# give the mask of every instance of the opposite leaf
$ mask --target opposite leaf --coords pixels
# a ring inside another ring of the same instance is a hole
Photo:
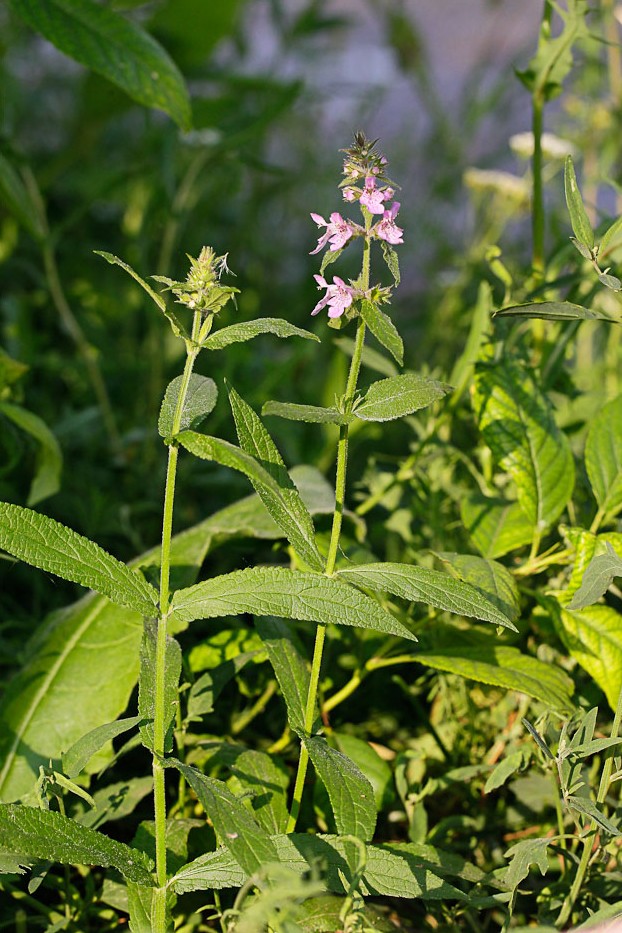
[[[122,260],[109,252],[96,250],[95,253],[101,256],[111,264],[120,266],[125,271],[142,287],[169,321],[172,330],[175,336],[180,337],[185,337],[187,336],[182,325],[174,313],[168,309],[166,302],[162,296],[156,292],[151,287],[145,280],[134,271],[134,269]]]
[[[244,612],[260,615],[366,628],[416,641],[415,636],[377,603],[354,588],[336,579],[317,574],[291,570],[281,567],[255,567],[216,577],[175,593],[171,602],[171,611],[184,622],[200,619],[233,615]]]
[[[233,343],[248,341],[261,334],[269,333],[281,338],[286,338],[292,336],[297,336],[315,341],[319,341],[318,337],[311,332],[295,326],[282,319],[266,318],[224,327],[214,332],[207,337],[202,346],[210,350],[219,350]]]
[[[356,585],[387,592],[406,600],[426,603],[455,614],[479,619],[517,631],[511,620],[499,609],[474,587],[467,583],[455,579],[444,573],[426,568],[396,563],[377,563],[344,568],[337,573],[339,577]]]
[[[315,770],[325,786],[328,793],[338,833],[342,835],[353,835],[365,842],[371,841],[376,823],[376,810],[373,786],[352,760],[341,752],[329,746],[324,738],[319,736],[303,736],[303,741]]]
[[[372,383],[363,400],[353,411],[354,415],[361,420],[378,421],[393,420],[413,413],[430,405],[452,391],[451,387],[414,373],[406,373]]]
[[[143,743],[149,750],[154,751],[154,726],[156,689],[155,676],[157,644],[157,626],[155,620],[147,619],[144,623],[144,631],[141,645],[138,706],[141,719],[147,721],[140,728]],[[163,704],[164,724],[164,753],[171,753],[173,745],[173,731],[178,700],[178,691],[181,672],[181,649],[179,644],[174,638],[166,636],[166,645]]]
[[[194,430],[198,429],[203,421],[213,409],[217,402],[218,392],[216,385],[211,378],[192,373],[190,378],[184,403],[180,418],[179,431],[190,429]],[[180,375],[172,380],[167,387],[161,408],[158,423],[158,430],[161,437],[170,438],[173,432],[175,417],[180,391],[184,377]]]
[[[0,547],[16,557],[40,569],[45,570],[94,590],[106,596],[119,605],[135,610],[146,616],[155,615],[158,600],[157,591],[138,574],[109,554],[93,542],[54,520],[26,508],[6,503],[0,503]]]
[[[82,825],[57,812],[49,811],[18,805],[0,805],[0,849],[33,858],[74,865],[93,865],[103,867],[113,866],[128,879],[146,886],[153,885],[150,860],[141,852]]]
[[[63,770],[69,778],[77,777],[84,769],[90,760],[102,747],[115,738],[136,726],[140,721],[140,716],[136,716],[119,720],[99,726],[82,736],[62,757]]]
[[[404,350],[402,338],[390,317],[382,312],[377,304],[363,299],[361,303],[361,315],[367,326],[378,342],[388,350],[400,366],[403,364],[403,354]]]
[[[564,181],[566,201],[574,234],[578,241],[592,251],[595,242],[594,235],[578,186],[572,158],[568,156],[565,164]]]
[[[311,518],[285,468],[271,459],[260,462],[253,455],[223,440],[189,431],[185,431],[176,436],[182,446],[199,458],[216,462],[244,473],[251,481],[273,519],[281,528],[299,555],[312,567],[317,570],[323,569],[323,563],[315,543],[315,534]]]

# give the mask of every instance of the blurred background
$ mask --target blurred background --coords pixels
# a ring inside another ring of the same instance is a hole
[[[226,254],[241,292],[237,308],[226,311],[224,324],[260,316],[282,316],[321,335],[322,345],[269,337],[201,358],[202,370],[221,385],[226,377],[256,409],[268,398],[329,405],[340,387],[348,357],[334,352],[335,333],[309,314],[315,303],[316,229],[308,213],[340,210],[341,154],[358,128],[381,140],[402,206],[398,221],[405,231],[400,257],[403,278],[391,311],[406,341],[406,368],[422,368],[446,380],[464,342],[480,279],[491,276],[485,252],[503,236],[506,262],[517,267],[529,257],[528,197],[529,141],[510,147],[511,136],[530,131],[530,96],[514,71],[525,68],[537,45],[543,0],[178,0],[120,0],[105,5],[142,25],[168,51],[189,84],[194,128],[184,133],[166,115],[137,104],[108,81],[70,59],[25,24],[7,4],[0,6],[1,86],[0,154],[5,168],[0,209],[0,335],[4,401],[32,413],[54,435],[52,439],[5,408],[0,443],[0,499],[36,505],[127,558],[158,540],[165,454],[154,426],[165,385],[180,369],[183,349],[142,290],[129,277],[94,254],[99,248],[121,257],[140,273],[184,277],[188,260],[205,243]],[[183,464],[179,525],[195,521],[248,491],[243,479],[196,463]],[[581,109],[587,82],[603,82],[602,46],[585,52],[581,89],[571,87],[547,111],[545,124],[575,144],[577,112],[594,148],[600,142]],[[313,425],[270,423],[288,463],[308,462],[327,470],[335,438]],[[232,436],[230,412],[223,396],[210,422],[209,432]],[[563,203],[559,159],[552,155],[548,172],[552,202]],[[30,200],[20,215],[10,184],[15,172]],[[33,477],[47,465],[58,477],[33,495]],[[403,451],[409,442],[397,425],[382,442]],[[357,275],[357,258],[345,254],[336,274]],[[365,436],[374,444],[374,427]]]

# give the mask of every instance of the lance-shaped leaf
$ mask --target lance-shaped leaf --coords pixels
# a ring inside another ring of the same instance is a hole
[[[9,0],[13,10],[61,51],[114,83],[139,103],[167,112],[183,130],[191,127],[191,112],[188,94],[183,78],[172,60],[161,46],[137,24],[89,0]]]
[[[157,625],[154,620],[148,619],[144,623],[144,631],[141,645],[138,706],[140,716],[145,722],[140,728],[144,746],[153,751],[156,690]],[[163,705],[164,725],[164,752],[171,753],[173,745],[173,731],[178,700],[178,691],[181,672],[181,649],[179,643],[173,638],[167,635],[166,642]]]
[[[305,658],[303,647],[294,629],[280,619],[270,618],[257,618],[254,623],[267,651],[270,662],[274,670],[286,706],[289,725],[296,732],[304,732],[305,712],[310,683],[310,673]],[[319,711],[316,707],[313,732],[320,728]]]
[[[275,416],[290,420],[312,423],[320,423],[345,424],[354,421],[354,415],[341,413],[335,408],[326,408],[315,406],[292,403],[284,403],[271,400],[263,404],[262,414]]]
[[[563,301],[546,301],[544,302],[531,302],[507,307],[494,312],[494,317],[507,316],[561,321],[584,320],[602,320],[612,322],[618,321],[605,312],[593,309],[589,309],[574,303]]]
[[[10,804],[0,804],[0,850],[25,856],[64,864],[91,865],[103,867],[114,866],[126,878],[146,886],[152,886],[151,863],[145,854],[82,825],[57,812]]]
[[[465,862],[433,847],[408,843],[366,846],[366,865],[357,889],[364,896],[380,895],[428,900],[467,900],[467,895],[445,880],[444,875],[465,875],[456,865],[465,866]],[[352,844],[333,835],[295,834],[272,836],[280,862],[300,874],[307,874],[311,866],[320,864],[323,869],[323,880],[329,890],[339,894],[346,894],[353,880],[353,872],[348,862],[347,853]],[[241,887],[246,879],[226,850],[221,849],[201,856],[180,870],[170,883],[177,893],[198,890]]]
[[[622,576],[622,561],[615,552],[609,542],[607,546],[608,550],[606,554],[599,554],[592,559],[584,574],[581,585],[566,608],[572,610],[579,610],[596,603],[608,589],[616,577]]]
[[[247,341],[261,334],[269,333],[281,338],[295,336],[320,342],[315,334],[291,324],[285,320],[277,318],[260,318],[255,320],[221,328],[208,336],[202,345],[208,350],[219,350],[234,343]]]
[[[260,826],[269,834],[286,833],[289,817],[287,795],[290,779],[289,771],[272,755],[252,749],[224,743],[210,760],[210,764],[223,763],[227,766],[230,774],[227,784],[237,796],[250,795],[254,817]]]
[[[382,421],[393,420],[413,413],[430,405],[453,390],[450,386],[414,373],[406,373],[375,382],[369,388],[363,400],[354,410],[354,415],[361,420]]]
[[[101,725],[90,731],[83,736],[62,755],[63,770],[69,778],[77,777],[84,769],[92,757],[111,740],[135,727],[140,722],[141,716],[136,716],[118,720],[114,722]]]
[[[19,174],[9,160],[0,153],[0,201],[13,215],[37,242],[44,241],[46,234],[39,211],[35,209],[33,202]]]
[[[105,551],[95,543],[56,521],[33,511],[13,504],[0,503],[0,547],[14,556],[40,569],[45,570],[94,590],[106,596],[119,605],[135,610],[147,616],[155,615],[158,599],[157,591],[137,573]]]
[[[435,669],[457,674],[467,679],[520,692],[542,701],[548,708],[566,712],[572,709],[572,699],[573,683],[563,670],[522,653],[516,649],[499,645],[494,642],[488,645],[462,646],[418,653],[412,657],[420,663]]]
[[[585,445],[585,463],[590,483],[604,520],[614,517],[622,506],[622,395],[607,403],[595,416],[591,421]]]
[[[515,621],[520,615],[520,597],[515,578],[504,565],[496,561],[472,555],[459,554],[447,552],[438,553],[440,560],[447,561],[451,566],[455,574],[464,582],[470,584],[480,591],[506,615],[511,621]]]
[[[32,506],[59,491],[60,485],[60,478],[62,466],[62,454],[57,439],[41,418],[23,407],[6,402],[0,402],[0,413],[9,419],[33,438],[37,442],[36,467],[35,473],[28,496],[27,505]]]
[[[230,851],[240,866],[250,876],[268,862],[279,862],[278,853],[269,835],[254,819],[244,803],[232,794],[227,785],[175,759],[167,759],[166,766],[176,768],[184,777],[195,793],[221,840]]]
[[[614,836],[618,836],[622,835],[618,827],[607,818],[589,798],[573,796],[567,796],[565,800],[566,805],[571,809],[591,819],[602,829]]]
[[[324,567],[315,543],[315,534],[311,518],[284,466],[279,469],[278,464],[267,460],[261,463],[249,453],[221,439],[186,431],[177,436],[178,441],[188,450],[199,458],[216,462],[244,473],[251,481],[269,512],[300,556],[312,567],[319,571]]]
[[[467,583],[454,579],[446,574],[432,569],[397,563],[375,563],[338,570],[338,577],[356,585],[390,593],[406,600],[425,603],[455,614],[479,619],[517,631],[511,620],[476,588]]]
[[[166,302],[163,297],[159,294],[130,266],[122,260],[109,252],[96,250],[95,253],[101,256],[111,264],[120,266],[125,271],[143,288],[159,309],[169,321],[173,333],[178,337],[185,337],[187,336],[184,328],[174,313],[168,309]]]
[[[218,394],[217,386],[211,378],[192,373],[190,378],[181,416],[179,430],[198,429],[203,421],[216,405]],[[174,419],[183,380],[183,376],[178,376],[171,381],[167,387],[161,408],[158,423],[158,430],[161,437],[168,438],[173,434]]]
[[[476,375],[476,388],[474,403],[483,436],[501,467],[510,474],[516,485],[518,500],[523,511],[539,534],[558,518],[572,494],[575,473],[572,453],[567,439],[557,426],[550,403],[539,389],[532,375],[516,361],[504,361],[502,365],[481,367]]]
[[[343,753],[329,746],[322,736],[304,736],[303,741],[315,769],[327,790],[339,835],[353,835],[366,842],[372,839],[376,823],[376,808],[373,786],[354,762]]]
[[[233,615],[244,612],[260,615],[366,628],[416,641],[415,636],[376,602],[354,588],[336,579],[317,574],[291,570],[283,567],[255,567],[216,577],[176,592],[171,602],[171,609],[184,623],[199,619]]]
[[[564,177],[565,196],[573,231],[578,242],[592,251],[595,241],[594,235],[578,186],[572,158],[569,154],[566,159]]]
[[[367,326],[378,342],[388,350],[400,366],[403,364],[403,354],[404,350],[402,338],[390,317],[380,310],[378,304],[364,300],[361,303],[361,316]]]

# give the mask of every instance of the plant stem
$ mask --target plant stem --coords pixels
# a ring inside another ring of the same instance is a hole
[[[560,928],[566,925],[570,918],[575,903],[579,895],[589,864],[592,855],[594,839],[598,830],[598,824],[592,819],[589,829],[581,838],[583,849],[579,865],[570,890],[564,902],[555,925]],[[607,757],[603,766],[596,802],[597,806],[602,806],[605,801],[609,787],[613,765],[613,753]],[[610,737],[615,738],[619,737],[622,720],[622,689],[619,695]]]
[[[166,724],[164,707],[166,646],[167,642],[167,621],[170,597],[170,558],[176,475],[179,449],[174,440],[169,446],[163,514],[160,575],[160,603],[157,627],[155,665],[155,684],[153,762],[156,867],[157,886],[154,890],[152,906],[152,926],[154,933],[166,933],[166,885],[167,877],[166,854],[166,810],[164,765]],[[179,432],[183,410],[192,371],[199,349],[194,343],[201,323],[201,313],[195,313],[192,332],[192,342],[187,343],[187,355],[172,425],[172,436]]]
[[[532,266],[534,277],[540,281],[544,276],[545,263],[544,258],[544,240],[545,224],[542,171],[542,146],[543,112],[544,100],[539,88],[535,89],[532,99],[532,121],[533,143],[532,178]]]
[[[337,453],[335,492],[335,504],[329,545],[324,574],[331,576],[335,569],[345,503],[349,430],[349,424],[340,425]],[[313,729],[323,651],[326,633],[326,624],[319,623],[317,628],[311,669],[309,689],[306,702],[304,727],[306,735],[310,735]],[[354,349],[351,361],[344,400],[344,412],[349,413],[352,409],[359,375],[366,328],[364,321],[359,316]],[[289,819],[286,832],[291,834],[295,829],[300,809],[309,758],[304,742],[301,747]],[[369,289],[370,258],[371,242],[367,237],[364,244],[362,282],[362,290]]]

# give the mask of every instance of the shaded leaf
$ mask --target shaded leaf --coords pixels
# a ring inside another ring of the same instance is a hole
[[[33,438],[37,443],[36,469],[27,500],[27,505],[32,506],[59,491],[62,466],[62,454],[56,437],[41,418],[24,408],[7,402],[0,402],[0,412]]]
[[[605,520],[614,517],[622,507],[622,395],[605,404],[591,420],[585,446],[585,465],[594,495]]]
[[[62,757],[63,770],[69,778],[77,777],[84,769],[92,757],[105,745],[113,739],[130,730],[140,722],[140,715],[104,724],[95,728],[83,736],[75,743],[69,749]]]
[[[255,625],[265,647],[278,682],[286,706],[289,725],[295,732],[304,732],[306,704],[310,685],[310,674],[303,647],[294,629],[282,619],[268,618],[255,618]],[[319,711],[316,707],[313,731],[317,730],[320,725]]]
[[[571,698],[574,687],[572,681],[562,670],[524,654],[516,649],[492,643],[488,646],[445,648],[416,654],[416,660],[420,663],[435,669],[454,673],[471,680],[520,692],[542,701],[549,708],[565,712],[573,708]]]
[[[516,621],[520,614],[519,590],[513,575],[504,565],[496,561],[476,556],[446,552],[440,552],[437,557],[449,564],[460,580],[473,586],[498,608],[504,615],[512,621]]]
[[[561,321],[578,320],[603,320],[611,322],[617,321],[604,311],[589,309],[571,302],[561,301],[547,301],[545,302],[531,302],[502,308],[493,314],[494,317],[509,316]]]
[[[46,234],[39,211],[37,211],[23,182],[12,163],[0,152],[0,201],[37,242],[45,240]]]
[[[566,607],[571,610],[580,610],[597,602],[609,588],[616,577],[622,576],[622,562],[609,543],[607,553],[594,556],[585,571],[581,585]]]
[[[166,759],[166,766],[176,768],[184,777],[195,793],[223,843],[229,849],[242,870],[249,874],[256,872],[266,863],[279,861],[279,855],[269,835],[260,827],[240,800],[234,796],[224,783],[208,776],[189,766],[175,759]]]
[[[533,526],[517,502],[490,498],[476,494],[462,499],[460,505],[462,521],[474,544],[486,558],[492,559],[500,557],[531,542],[533,533]]]
[[[289,818],[287,792],[290,778],[287,770],[275,757],[259,751],[238,746],[224,744],[209,762],[222,761],[228,766],[231,776],[228,782],[229,787],[238,795],[250,793],[253,814],[259,825],[270,834],[285,833]]]
[[[551,837],[546,838],[522,840],[509,848],[505,853],[506,859],[510,857],[511,861],[504,879],[507,885],[513,889],[519,886],[524,879],[528,877],[530,866],[535,863],[539,867],[541,874],[545,875],[548,870],[548,846],[556,840]]]
[[[154,726],[156,689],[157,622],[148,618],[144,623],[143,639],[141,643],[138,706],[140,718],[145,722],[139,727],[143,743],[149,750],[154,751]],[[166,635],[163,705],[164,729],[164,753],[171,753],[173,746],[173,732],[178,702],[178,692],[182,661],[180,644],[173,638]]]
[[[592,251],[595,243],[594,233],[586,211],[583,202],[578,186],[572,158],[569,154],[566,158],[564,176],[565,196],[573,231],[578,241]]]
[[[173,312],[168,309],[166,302],[163,297],[159,294],[140,276],[129,265],[119,258],[108,252],[96,250],[95,253],[101,256],[111,264],[120,266],[125,271],[143,288],[167,319],[175,336],[180,337],[187,337],[184,327]]]
[[[622,835],[618,827],[609,820],[588,797],[579,797],[570,795],[564,798],[566,804],[569,808],[586,816],[592,820],[602,829],[614,836]]]
[[[303,736],[302,740],[308,752],[310,760],[327,790],[337,829],[340,835],[353,835],[366,842],[372,839],[376,823],[376,810],[374,794],[372,785],[354,762],[341,752],[329,746],[322,736]]]
[[[163,110],[183,129],[189,129],[191,122],[191,109],[187,90],[182,77],[175,64],[162,47],[138,25],[89,0],[10,0],[11,8],[29,24],[62,52],[116,84],[132,98],[143,105]]]

